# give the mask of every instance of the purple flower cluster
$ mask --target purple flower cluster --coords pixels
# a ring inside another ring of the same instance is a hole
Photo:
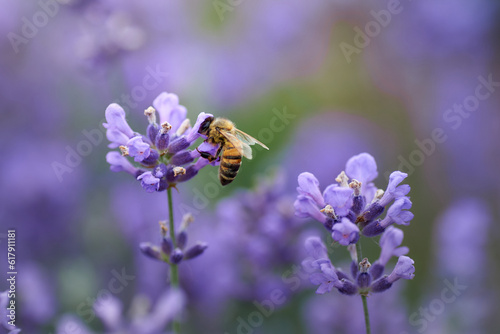
[[[148,242],[141,243],[140,246],[141,251],[148,257],[171,264],[178,264],[183,260],[187,260],[192,259],[202,254],[208,246],[205,242],[198,242],[186,250],[185,250],[188,240],[188,236],[186,229],[193,220],[192,214],[186,214],[183,219],[180,229],[176,234],[175,239],[175,243],[167,234],[168,231],[165,222],[160,222],[161,242],[161,246],[155,246]]]
[[[367,295],[371,292],[382,292],[390,288],[394,282],[400,279],[412,279],[414,276],[414,262],[411,258],[404,256],[408,251],[408,247],[400,247],[403,237],[403,232],[399,229],[391,226],[385,231],[380,240],[381,250],[379,259],[371,266],[366,257],[358,266],[357,259],[357,254],[355,248],[351,246],[349,250],[353,259],[351,266],[351,272],[348,274],[334,267],[329,259],[326,247],[319,237],[311,237],[306,240],[306,248],[310,256],[302,262],[303,267],[307,272],[311,273],[310,278],[311,283],[319,286],[316,292],[320,294],[331,292],[334,287],[342,294],[351,295],[358,294],[363,295]],[[399,256],[398,261],[391,274],[382,276],[386,265],[392,256]]]
[[[321,222],[330,233],[334,241],[348,247],[352,260],[350,276],[335,268],[329,259],[325,246],[318,237],[311,237],[306,240],[306,248],[311,256],[302,262],[304,267],[311,274],[310,279],[312,283],[319,286],[317,293],[322,294],[335,288],[344,294],[350,295],[357,294],[366,295],[370,292],[382,292],[391,287],[394,282],[401,278],[412,279],[415,271],[412,259],[403,255],[408,252],[408,248],[400,246],[403,239],[403,232],[391,225],[408,225],[414,214],[408,211],[412,204],[407,195],[410,190],[409,185],[400,184],[408,175],[398,171],[392,173],[389,178],[389,183],[385,191],[376,188],[372,181],[378,176],[375,159],[367,153],[362,153],[348,160],[345,171],[341,172],[335,180],[339,183],[328,186],[321,194],[318,180],[310,173],[301,173],[298,178],[299,187],[297,189],[299,194],[295,202],[296,215],[300,217],[311,217]],[[380,239],[381,253],[379,259],[372,265],[365,259],[357,264],[358,254],[355,246],[361,235],[371,237],[383,234]],[[391,275],[382,276],[386,265],[392,256],[400,257]],[[391,202],[385,218],[378,218]]]
[[[102,125],[107,129],[106,136],[111,143],[109,148],[119,148],[121,153],[114,151],[108,153],[106,158],[111,170],[116,172],[125,171],[131,174],[141,181],[142,187],[148,192],[163,191],[180,182],[184,182],[194,177],[200,169],[209,164],[207,159],[196,159],[200,157],[200,153],[196,150],[190,150],[189,147],[201,136],[198,132],[200,125],[212,114],[200,113],[194,126],[190,126],[190,121],[186,117],[187,111],[185,107],[179,104],[178,97],[174,94],[170,94],[163,92],[154,100],[153,105],[144,111],[149,123],[145,135],[133,131],[125,119],[125,112],[122,107],[115,103],[109,105],[105,112],[107,122]],[[215,153],[216,147],[202,142],[200,151]],[[128,160],[127,156],[133,158],[134,162],[141,166],[137,167]],[[156,115],[158,111],[159,117],[159,124]]]
[[[299,175],[298,180],[299,187],[297,189],[299,194],[294,204],[296,215],[304,218],[311,217],[321,222],[331,233],[334,240],[345,246],[357,243],[360,233],[366,236],[372,237],[383,233],[387,227],[395,223],[401,225],[409,225],[409,221],[413,218],[413,214],[407,210],[413,205],[407,195],[410,190],[410,186],[405,184],[399,185],[408,175],[398,171],[393,172],[389,178],[389,183],[385,191],[376,188],[372,181],[378,176],[376,161],[372,156],[366,153],[362,153],[348,160],[345,171],[341,172],[335,180],[339,183],[330,185],[321,193],[318,181],[314,175],[306,172]],[[384,219],[378,218],[392,201]]]

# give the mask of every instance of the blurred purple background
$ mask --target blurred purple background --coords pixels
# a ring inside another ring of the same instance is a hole
[[[38,2],[4,0],[0,17],[0,97],[2,138],[0,172],[0,253],[2,265],[0,291],[7,290],[7,229],[16,228],[18,326],[26,333],[71,333],[56,327],[72,313],[92,332],[101,333],[104,328],[92,309],[93,302],[108,291],[110,282],[122,270],[135,277],[113,296],[122,301],[125,313],[142,302],[154,304],[167,288],[168,265],[146,258],[139,250],[140,241],[158,242],[158,221],[167,219],[166,193],[146,193],[130,175],[111,172],[105,158],[108,144],[103,127],[105,108],[114,101],[123,106],[133,130],[144,132],[148,123],[142,113],[162,91],[177,93],[193,124],[200,111],[230,118],[240,129],[269,145],[270,152],[255,148],[253,161],[245,160],[236,181],[223,189],[214,178],[217,168],[209,166],[174,192],[176,221],[180,223],[183,213],[190,210],[196,219],[190,228],[190,242],[205,241],[210,245],[203,255],[180,266],[181,285],[188,296],[183,325],[186,333],[236,333],[241,322],[277,287],[284,292],[284,302],[252,332],[257,333],[356,333],[363,328],[360,300],[334,293],[318,297],[305,279],[296,289],[286,279],[303,257],[305,236],[325,233],[316,224],[292,216],[298,174],[305,171],[316,174],[322,187],[332,183],[351,156],[367,151],[376,158],[379,170],[376,186],[384,188],[389,171],[398,170],[408,173],[415,218],[405,230],[405,242],[417,267],[416,278],[387,293],[369,299],[369,305],[383,305],[385,312],[374,311],[374,333],[492,333],[500,324],[494,315],[500,290],[496,286],[500,273],[497,265],[499,230],[495,225],[500,201],[500,80],[498,31],[499,6],[495,0],[420,1],[269,1],[219,0],[198,4],[183,1],[45,0]],[[449,281],[457,280],[470,287],[428,320],[418,312],[429,307]],[[378,250],[375,243],[366,250],[376,258]],[[347,251],[339,259],[348,261]]]

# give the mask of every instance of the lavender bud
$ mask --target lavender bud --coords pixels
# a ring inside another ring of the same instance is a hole
[[[371,291],[376,293],[385,291],[391,287],[393,285],[387,280],[387,276],[385,276],[375,281],[371,286]]]
[[[340,222],[340,221],[332,219],[332,218],[327,217],[324,224],[325,228],[330,232],[332,232],[333,225],[336,223]]]
[[[358,196],[354,196],[353,201],[352,211],[357,215],[363,210],[366,204],[366,200],[365,196],[359,195]]]
[[[142,161],[141,163],[145,165],[150,166],[156,165],[157,162],[159,158],[159,152],[151,148],[149,156],[143,160]]]
[[[162,248],[163,253],[165,253],[169,257],[172,252],[173,248],[173,244],[171,239],[168,237],[164,237],[162,240],[161,246]]]
[[[166,179],[167,178],[160,178],[160,179],[157,191],[159,192],[164,191],[168,188],[168,183]]]
[[[185,170],[185,173],[183,174],[177,175],[179,176],[175,179],[174,175],[173,170],[171,175],[172,177],[172,182],[175,180],[175,182],[184,182],[189,180],[195,176],[196,176],[199,170],[200,169],[197,169],[195,165],[196,164],[188,166]]]
[[[381,206],[378,202],[374,202],[366,209],[358,219],[358,222],[363,222],[367,223],[371,221],[379,216],[383,213],[385,207]]]
[[[186,150],[177,153],[171,158],[171,162],[173,165],[180,166],[190,163],[195,160],[194,159],[191,153],[191,151]]]
[[[339,280],[340,280],[344,279],[349,280],[349,277],[343,272],[339,270],[337,270],[335,271],[337,275]]]
[[[170,138],[169,134],[167,133],[163,133],[163,131],[161,130],[159,130],[156,137],[155,144],[158,150],[163,151],[167,149],[169,144]]]
[[[181,137],[176,139],[171,142],[170,143],[168,147],[168,151],[170,154],[174,154],[189,147],[191,143],[184,137]]]
[[[377,262],[375,262],[370,268],[370,274],[371,274],[373,279],[376,280],[383,274],[385,268],[386,267],[381,264]]]
[[[158,132],[158,125],[155,123],[151,123],[153,124],[149,124],[147,128],[147,134],[150,141],[154,144],[156,143],[156,139]]]
[[[179,264],[182,260],[184,256],[183,252],[179,248],[175,248],[170,257],[170,261],[174,264]]]
[[[140,244],[140,250],[147,256],[153,259],[160,260],[161,260],[161,254],[159,249],[155,246],[148,242],[145,242]]]
[[[340,288],[338,288],[338,291],[343,294],[349,295],[353,295],[357,293],[357,288],[355,284],[349,280],[344,279],[341,281],[343,284],[344,285]]]
[[[185,230],[183,230],[179,232],[176,237],[176,246],[181,249],[184,249],[186,245],[187,241],[187,234]]]
[[[355,223],[356,221],[357,215],[351,210],[349,210],[349,211],[345,217],[349,219],[351,222]]]
[[[208,246],[206,243],[197,243],[196,245],[188,249],[185,255],[185,259],[191,259],[196,257],[202,254]]]
[[[377,220],[370,223],[366,226],[364,227],[362,231],[363,235],[364,235],[368,237],[373,237],[383,233],[385,230],[385,228],[381,226],[380,221],[381,220]]]
[[[366,272],[363,272],[359,274],[357,278],[357,285],[361,288],[365,288],[369,286],[372,280],[372,278],[370,274]]]

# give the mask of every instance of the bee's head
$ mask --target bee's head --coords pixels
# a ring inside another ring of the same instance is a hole
[[[208,117],[200,126],[198,132],[199,133],[203,135],[208,135],[209,130],[210,126],[214,119],[214,117]]]

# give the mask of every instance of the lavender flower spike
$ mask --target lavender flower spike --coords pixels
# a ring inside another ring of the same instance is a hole
[[[180,182],[184,182],[194,177],[198,171],[209,163],[206,159],[200,159],[199,153],[190,146],[201,136],[198,132],[200,126],[211,114],[199,113],[195,126],[191,128],[189,119],[185,118],[188,110],[179,104],[179,98],[174,94],[161,93],[152,104],[156,107],[150,107],[145,111],[149,124],[144,135],[134,132],[125,120],[125,112],[120,106],[114,103],[110,104],[106,110],[106,118],[108,122],[103,125],[107,130],[107,138],[111,141],[110,148],[115,148],[119,147],[124,157],[129,156],[133,158],[135,162],[151,170],[145,173],[128,162],[125,157],[120,159],[116,152],[108,154],[107,159],[113,171],[126,171],[133,175],[140,181],[142,186],[147,192],[164,191]],[[156,123],[156,114],[158,110],[161,127]],[[210,150],[204,149],[203,152],[216,151],[217,147],[210,146]]]
[[[197,257],[204,253],[205,249],[208,247],[207,243],[199,242],[185,250],[188,240],[187,227],[192,221],[192,214],[186,214],[184,216],[180,231],[177,232],[175,236],[175,243],[176,247],[174,249],[174,242],[167,233],[167,227],[165,221],[160,221],[161,246],[154,246],[148,242],[141,243],[140,248],[145,255],[151,258],[160,260],[170,264],[179,264],[183,261],[192,259]]]

